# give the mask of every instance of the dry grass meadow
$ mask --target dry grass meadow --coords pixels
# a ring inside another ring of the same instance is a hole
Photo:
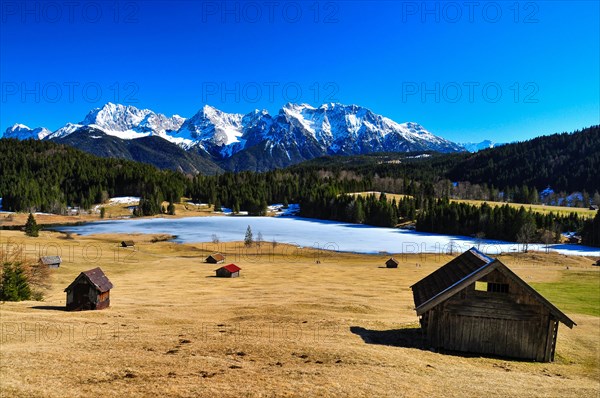
[[[105,235],[67,239],[62,234],[42,231],[39,238],[26,238],[21,231],[0,231],[0,240],[6,256],[24,256],[27,261],[41,254],[61,254],[65,263],[57,270],[53,270],[45,301],[7,302],[0,304],[0,389],[2,397],[164,396],[183,397],[476,397],[491,395],[506,397],[598,397],[600,393],[600,335],[599,298],[600,275],[591,258],[545,254],[510,254],[501,259],[523,278],[541,290],[578,324],[572,331],[561,324],[555,363],[533,363],[494,358],[441,354],[421,348],[410,285],[450,260],[450,255],[396,256],[401,261],[398,269],[382,268],[385,256],[319,252],[285,245],[266,244],[246,250],[242,243],[181,245],[144,235],[127,236],[137,242],[135,250],[116,247],[125,236]],[[100,265],[115,286],[111,293],[111,308],[102,311],[64,312],[66,286],[81,272]],[[240,279],[213,278],[215,266],[203,263],[204,257],[217,249],[242,268]],[[560,287],[567,277],[566,289],[581,287],[573,293]]]

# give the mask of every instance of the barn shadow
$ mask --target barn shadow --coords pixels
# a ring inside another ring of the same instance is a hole
[[[425,340],[421,329],[413,327],[409,328],[386,330],[372,330],[357,326],[353,326],[349,328],[351,332],[361,337],[365,343],[370,344],[409,348],[415,348],[425,350]]]
[[[68,311],[67,310],[65,306],[53,306],[50,305],[46,306],[34,306],[30,307],[31,309],[42,310],[64,311]]]

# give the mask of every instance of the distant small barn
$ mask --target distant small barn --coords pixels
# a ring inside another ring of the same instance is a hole
[[[225,257],[223,254],[219,253],[215,253],[208,256],[205,261],[207,263],[216,264],[220,264],[224,262],[225,261]]]
[[[414,300],[417,314],[420,318],[421,326],[430,347],[451,351],[458,351],[546,362],[553,361],[555,352],[559,321],[571,328],[576,324],[497,259],[492,259],[473,247],[412,286]]]
[[[399,261],[392,257],[393,258],[388,259],[385,264],[387,268],[397,268],[399,263]]]
[[[68,311],[87,310],[99,310],[109,307],[110,303],[110,291],[113,287],[113,285],[101,269],[98,267],[81,273],[64,291],[67,293],[66,303],[66,307]]]
[[[599,210],[599,206],[597,205],[590,205],[589,209],[592,210]]]
[[[224,266],[216,270],[215,270],[217,278],[218,277],[224,277],[228,278],[239,277],[240,272],[241,268],[234,264],[231,264]]]
[[[126,240],[121,242],[121,247],[134,247],[135,245],[134,241],[130,240]]]
[[[59,268],[61,263],[62,263],[62,260],[60,256],[42,256],[41,258],[40,256],[38,263],[41,265],[46,266],[49,268]]]

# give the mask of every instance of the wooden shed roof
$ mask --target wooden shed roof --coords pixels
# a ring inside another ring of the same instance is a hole
[[[412,286],[417,314],[421,315],[452,296],[494,270],[498,270],[507,276],[527,291],[544,306],[560,321],[571,328],[577,324],[568,317],[507,267],[499,260],[490,258],[476,249],[472,248]]]
[[[398,263],[400,262],[393,257],[389,258],[386,262],[386,263],[390,263],[391,262],[396,264],[400,264]]]
[[[62,260],[60,256],[43,256],[42,258],[41,256],[39,261],[40,261],[45,265],[58,264],[62,263]]]
[[[215,253],[207,257],[209,258],[213,257],[212,258],[217,261],[222,261],[226,258],[225,257],[223,254],[219,253]]]
[[[224,266],[218,269],[225,269],[230,272],[232,273],[242,270],[237,265],[233,264],[229,264],[225,266]]]
[[[422,304],[462,279],[476,270],[487,264],[491,263],[493,259],[487,256],[473,247],[418,282],[411,286],[413,293],[415,304],[418,308]]]
[[[101,293],[108,291],[113,288],[113,285],[101,269],[102,268],[97,267],[97,268],[82,272],[64,291],[70,290],[70,289],[76,282],[82,275],[89,280]]]
[[[133,246],[135,245],[133,240],[125,240],[120,243],[123,245],[129,246]]]

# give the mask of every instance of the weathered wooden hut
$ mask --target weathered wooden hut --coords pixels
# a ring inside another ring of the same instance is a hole
[[[135,245],[134,241],[130,240],[126,240],[121,242],[121,247],[134,247]]]
[[[387,268],[397,268],[399,263],[399,261],[392,257],[393,258],[388,259],[385,264]]]
[[[66,308],[71,311],[82,310],[99,310],[109,307],[110,303],[110,291],[113,287],[113,285],[101,269],[98,267],[81,273],[65,290],[67,295],[66,302]]]
[[[49,268],[59,268],[61,263],[62,263],[62,260],[60,256],[42,256],[41,258],[40,256],[38,263],[41,265],[46,266]]]
[[[216,264],[220,264],[224,262],[225,261],[225,257],[223,254],[219,253],[215,253],[208,256],[205,261],[207,263]]]
[[[216,270],[215,270],[217,278],[218,277],[226,277],[228,278],[239,277],[240,272],[241,268],[234,264],[231,264],[224,266]]]
[[[430,347],[451,351],[456,351],[547,362],[554,359],[559,321],[571,328],[576,324],[500,261],[487,256],[476,249],[472,248],[413,285],[412,289],[417,314],[420,318],[421,326]]]

